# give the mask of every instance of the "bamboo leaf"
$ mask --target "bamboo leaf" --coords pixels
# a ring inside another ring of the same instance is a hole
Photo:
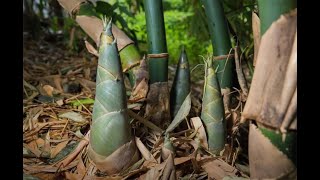
[[[85,119],[81,114],[75,112],[71,111],[72,112],[67,112],[59,115],[60,118],[67,118],[76,122],[82,123],[87,121]]]
[[[208,173],[208,178],[213,179],[222,179],[226,176],[236,176],[237,173],[239,173],[237,169],[228,164],[224,161],[220,159],[214,159],[214,160],[207,162],[202,165],[201,165],[204,170]]]
[[[116,9],[120,6],[117,5],[119,5],[117,1],[115,4],[111,5],[109,3],[102,1],[97,1],[96,4],[96,8],[95,8],[97,12],[102,14],[108,17],[108,16],[112,16],[111,15],[114,11]]]
[[[196,135],[199,139],[202,146],[206,149],[208,149],[208,143],[205,129],[200,118],[198,117],[195,117],[191,118],[191,123],[192,123],[194,128],[195,128],[197,134]]]
[[[189,113],[191,106],[191,93],[189,93],[187,97],[185,99],[178,112],[177,113],[177,114],[172,122],[167,129],[165,133],[167,134],[168,133],[175,129],[184,119]]]
[[[99,57],[99,53],[98,52],[93,46],[94,45],[92,45],[87,41],[85,41],[85,45],[89,53],[90,53],[98,57]]]
[[[81,104],[85,105],[90,104],[94,104],[94,99],[88,98],[84,99],[81,99],[72,101],[67,104],[72,104],[74,106],[81,106]]]
[[[92,4],[86,3],[88,4],[85,4],[81,5],[79,11],[77,15],[93,16],[98,17],[99,17],[97,11],[96,13],[95,9]]]
[[[52,159],[53,158],[64,148],[65,148],[69,141],[68,140],[63,142],[62,142],[58,144],[55,148],[51,150],[51,154],[50,158]]]
[[[69,144],[60,151],[55,157],[56,158],[51,159],[50,162],[53,163],[57,162],[63,159],[68,156],[68,155],[74,151],[79,143],[77,142],[73,142]]]

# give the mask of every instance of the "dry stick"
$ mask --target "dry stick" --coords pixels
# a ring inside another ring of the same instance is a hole
[[[56,117],[55,119],[59,120],[59,116],[55,113],[50,105],[48,107],[51,111]]]
[[[78,97],[82,96],[83,94],[83,92],[81,92],[81,93],[77,95],[72,97],[65,100],[66,103],[68,103],[68,101],[75,99]]]
[[[186,117],[184,118],[187,124],[189,130],[190,129],[191,129],[190,125],[187,118]]]
[[[77,97],[76,99],[78,102],[78,104],[79,102],[81,106],[91,115],[93,114],[79,101]]]
[[[151,122],[149,121],[147,121],[143,118],[132,111],[133,110],[127,109],[128,115],[132,117],[145,125],[151,129],[157,131],[155,132],[159,132],[160,134],[164,131],[163,130]]]
[[[194,132],[194,129],[186,129],[188,130],[184,130],[176,133],[169,134],[171,138],[172,137],[178,137],[183,134],[185,134],[191,132],[191,133]]]
[[[231,59],[234,55],[235,54],[231,54],[231,53],[233,49],[231,48],[228,54],[229,55],[226,55],[216,56],[214,60],[222,60],[220,59],[224,60],[221,58],[225,58],[223,59],[227,58],[226,61],[225,65],[224,66],[223,70],[222,70],[219,72],[215,71],[218,73],[224,72],[229,59],[230,57]],[[221,78],[221,80],[220,84],[222,84],[223,78]],[[218,70],[218,67],[217,68]]]
[[[25,94],[27,97],[28,100],[29,96],[27,92],[26,91],[25,87],[23,85],[23,90]]]
[[[233,87],[239,94],[240,98],[239,102],[236,108],[234,109],[230,109],[235,112],[236,110],[237,112],[237,110],[241,105],[241,94],[240,90],[234,87]],[[241,110],[241,112],[242,112],[242,111]]]
[[[63,129],[62,128],[62,132],[60,134],[61,138],[63,135],[64,131],[67,126],[69,122],[69,121],[68,119]]]
[[[248,95],[248,91],[249,92],[246,80],[244,77],[244,76],[240,63],[239,59],[238,52],[237,53],[238,48],[239,47],[235,46],[235,59],[236,71],[240,87],[241,87],[243,94],[244,92],[245,97],[249,96]]]

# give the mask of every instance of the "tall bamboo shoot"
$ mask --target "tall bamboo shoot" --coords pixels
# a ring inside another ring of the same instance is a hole
[[[208,142],[210,151],[215,154],[219,154],[220,151],[224,149],[226,133],[225,115],[223,102],[221,94],[220,88],[214,68],[213,69],[213,64],[211,58],[205,62],[206,66],[204,89],[202,103],[202,107],[201,118],[204,123],[207,134]]]
[[[127,103],[124,83],[122,71],[116,40],[113,36],[111,30],[111,20],[108,25],[105,24],[100,38],[99,59],[97,71],[96,94],[93,111],[90,140],[89,156],[99,169],[105,171],[110,174],[116,173],[129,166],[136,161],[138,156],[136,147],[132,137],[131,130],[127,113]]]

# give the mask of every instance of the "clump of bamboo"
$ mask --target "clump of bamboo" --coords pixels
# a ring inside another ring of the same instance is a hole
[[[190,92],[190,73],[189,64],[186,52],[183,46],[180,56],[176,71],[175,76],[171,90],[170,95],[170,106],[171,118],[175,117],[182,104],[187,96]]]
[[[205,60],[205,79],[203,96],[202,103],[202,107],[201,118],[204,123],[207,134],[208,139],[209,149],[213,154],[219,154],[222,149],[223,151],[225,144],[226,128],[224,107],[219,84],[215,71],[213,67],[213,63],[211,59],[207,59],[209,60]]]
[[[105,171],[109,174],[117,173],[131,165],[138,160],[138,152],[136,148],[135,143],[132,137],[131,130],[127,113],[127,102],[121,64],[117,47],[117,43],[112,34],[111,29],[111,20],[108,25],[104,24],[104,28],[100,38],[99,59],[97,71],[96,94],[93,110],[89,150],[88,154],[90,158],[100,170]]]

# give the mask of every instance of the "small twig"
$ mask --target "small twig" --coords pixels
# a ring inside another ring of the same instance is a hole
[[[238,49],[236,45],[235,50],[235,59],[236,71],[239,83],[242,90],[242,91],[246,97],[248,96],[248,92],[249,92],[246,80],[243,73],[240,62],[237,50]]]
[[[231,53],[233,49],[231,48],[229,51],[228,55],[226,55],[226,59],[227,58],[225,63],[224,66],[223,70],[217,73],[224,73],[225,71],[226,66],[231,55],[231,57],[233,57],[233,53],[232,55]],[[222,84],[223,80],[223,77],[225,76],[222,76],[220,84]]]
[[[235,111],[240,107],[241,103],[241,94],[240,90],[234,87],[233,87],[239,94],[240,98],[239,102],[236,108],[234,109],[231,110],[234,111]]]
[[[190,73],[192,74],[192,73],[195,69],[201,65],[204,66],[206,64],[197,64],[196,66],[191,69]]]
[[[184,118],[187,124],[189,130],[190,128],[191,130],[191,127],[189,123],[187,118],[186,117]]]
[[[75,99],[79,102],[77,103],[81,103],[79,104],[91,115],[93,114],[80,102],[77,98]]]
[[[60,135],[62,138],[63,136],[64,131],[67,126],[69,122],[69,119],[68,119],[63,129],[62,128],[62,133],[61,131]]]
[[[170,137],[177,137],[181,135],[182,134],[186,134],[184,133],[192,132],[190,133],[194,132],[194,129],[189,129],[185,130],[175,133],[170,134]]]
[[[28,100],[29,96],[24,86],[23,89],[23,90],[25,94],[27,97]]]
[[[143,118],[137,114],[132,111],[133,110],[127,109],[127,111],[129,115],[130,116],[142,123],[151,129],[155,130],[155,131],[160,133],[160,135],[163,131],[163,130],[151,122],[149,121],[147,121]]]
[[[81,93],[77,95],[67,99],[64,101],[67,103],[72,100],[77,98],[78,97],[82,96],[83,94],[83,92],[81,92]]]
[[[235,54],[230,54],[226,55],[214,56],[213,55],[213,60],[224,60],[228,58],[232,58],[234,55]],[[230,53],[230,51],[228,52]]]

